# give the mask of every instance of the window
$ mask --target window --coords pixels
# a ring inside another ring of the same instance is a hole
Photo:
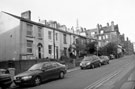
[[[67,34],[63,34],[63,38],[64,44],[67,44],[66,35]]]
[[[27,36],[33,36],[33,33],[32,28],[33,26],[31,24],[27,24]]]
[[[52,32],[50,31],[48,31],[48,39],[50,39],[51,41],[52,37]]]
[[[38,27],[38,37],[41,38],[42,38],[42,27]]]
[[[56,33],[56,42],[58,39],[58,33]]]
[[[48,63],[47,63],[43,65],[43,69],[48,70],[52,69],[53,68],[52,64]]]
[[[99,40],[101,40],[101,36],[99,36]]]
[[[108,39],[108,35],[106,35],[106,39]]]
[[[91,32],[91,35],[95,35],[95,32]]]
[[[29,40],[27,40],[27,53],[32,53],[32,51],[33,41]]]
[[[103,34],[105,32],[102,30],[101,29],[100,34]]]
[[[103,39],[104,41],[105,37],[103,34]]]
[[[52,45],[48,45],[48,53],[51,54],[52,54]]]
[[[73,43],[75,40],[75,36],[73,36]]]

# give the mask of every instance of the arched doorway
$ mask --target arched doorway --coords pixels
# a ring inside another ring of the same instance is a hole
[[[41,59],[42,58],[43,46],[41,43],[38,43],[37,47],[38,49],[38,58]]]

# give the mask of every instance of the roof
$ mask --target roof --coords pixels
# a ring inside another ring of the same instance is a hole
[[[44,24],[32,21],[19,16],[14,15],[10,13],[2,11],[4,13],[14,17],[21,20],[22,21],[23,21],[37,25],[51,29],[57,31],[71,35],[73,35],[81,37],[86,39],[90,39],[90,38],[76,34],[69,32],[58,29],[44,25]],[[91,40],[95,40],[97,39],[93,39]]]

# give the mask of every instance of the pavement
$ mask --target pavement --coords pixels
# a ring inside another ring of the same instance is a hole
[[[76,68],[68,69],[67,72],[72,72],[76,70],[77,70],[81,69],[78,67],[74,67]]]
[[[129,76],[127,81],[122,85],[120,89],[135,89],[135,71],[133,71],[130,76]]]

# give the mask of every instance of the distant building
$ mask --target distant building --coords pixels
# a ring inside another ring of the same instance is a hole
[[[114,25],[114,23],[112,20],[111,24],[110,26],[108,22],[107,25],[108,26],[104,26],[97,24],[97,28],[93,29],[91,29],[87,30],[87,37],[97,39],[99,47],[103,47],[104,46],[108,43],[110,42],[114,42],[118,44],[119,44],[120,40],[119,35],[120,37],[120,33],[119,30],[118,25]]]
[[[134,46],[132,42],[131,44],[131,42],[128,38],[127,36],[125,43],[124,41],[124,47],[126,54],[131,55],[129,54],[133,54],[134,50]]]

